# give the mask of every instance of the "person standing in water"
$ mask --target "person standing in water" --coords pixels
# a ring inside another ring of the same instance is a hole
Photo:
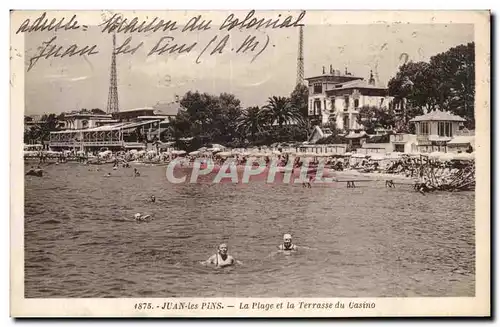
[[[297,251],[298,249],[296,245],[292,243],[292,236],[289,234],[284,234],[283,238],[283,242],[282,244],[278,246],[279,250],[284,251]]]
[[[228,253],[228,249],[227,245],[223,243],[219,245],[217,253],[213,255],[206,261],[202,262],[202,264],[211,264],[216,266],[214,267],[225,267],[235,265],[236,263],[241,264],[243,264],[241,262],[235,259],[230,255]]]

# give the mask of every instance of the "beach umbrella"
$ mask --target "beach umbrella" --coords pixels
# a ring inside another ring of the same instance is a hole
[[[402,154],[401,152],[389,152],[391,153],[386,153],[386,159],[400,159]]]
[[[441,155],[439,157],[440,160],[443,161],[449,161],[453,159],[454,159],[455,155],[452,153],[441,153]]]
[[[199,152],[201,151],[193,151],[188,154],[191,156],[195,156],[201,153]]]
[[[432,152],[428,154],[428,157],[434,159],[438,159],[442,156],[442,152],[434,151],[436,152]]]
[[[453,160],[474,160],[474,153],[456,153],[458,154],[453,154]]]
[[[174,150],[170,153],[177,155],[181,155],[186,154],[186,151],[182,150]]]
[[[386,156],[383,154],[379,153],[374,153],[370,155],[370,158],[373,160],[377,160],[375,161],[382,160],[386,159]]]
[[[215,155],[219,156],[224,157],[232,156],[234,154],[230,152],[220,152]]]

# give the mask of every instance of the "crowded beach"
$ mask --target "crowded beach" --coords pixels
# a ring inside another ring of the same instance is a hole
[[[183,150],[176,150],[172,149],[164,151],[159,147],[153,150],[145,151],[132,150],[126,151],[111,151],[104,148],[97,152],[69,151],[45,151],[28,145],[24,152],[25,162],[38,165],[27,172],[27,175],[42,176],[43,166],[75,163],[85,165],[108,165],[114,168],[128,168],[132,166],[166,166],[175,160],[176,164],[181,168],[193,168],[193,164],[197,161],[202,163],[210,161],[213,165],[221,167],[228,162],[237,166],[244,166],[249,162],[263,162],[267,168],[274,162],[280,167],[302,168],[306,164],[308,173],[315,172],[320,163],[327,175],[332,172],[338,182],[346,182],[348,187],[356,186],[353,182],[385,180],[388,187],[394,187],[394,183],[419,185],[415,188],[422,192],[434,190],[470,190],[474,188],[474,153],[445,153],[441,152],[409,154],[394,152],[384,154],[378,153],[369,154],[353,153],[348,152],[340,154],[334,153],[301,152],[299,146],[288,144],[275,144],[269,146],[230,149],[221,145],[214,144],[209,147],[203,147],[188,153]]]

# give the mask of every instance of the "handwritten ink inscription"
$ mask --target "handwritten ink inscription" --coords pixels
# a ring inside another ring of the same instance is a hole
[[[199,53],[194,62],[199,65],[203,56],[210,56],[233,52],[235,55],[250,54],[252,63],[264,52],[270,43],[270,35],[266,33],[256,36],[251,34],[244,36],[244,40],[229,42],[231,37],[229,31],[237,29],[241,31],[264,31],[268,29],[274,29],[291,28],[303,26],[302,21],[307,12],[303,11],[296,17],[289,15],[283,18],[280,13],[274,18],[260,18],[256,16],[255,11],[251,10],[243,19],[238,18],[232,13],[227,16],[218,28],[219,31],[225,31],[229,33],[222,36],[218,35],[210,36],[213,22],[202,15],[196,15],[181,23],[175,20],[165,20],[155,17],[151,20],[141,20],[135,16],[131,19],[125,18],[120,14],[116,14],[99,25],[101,33],[133,34],[163,32],[175,32],[179,35],[171,36],[160,36],[151,48],[146,50],[146,56],[190,53],[193,49]],[[73,44],[67,47],[56,44],[58,36],[53,36],[42,43],[37,54],[30,58],[27,71],[31,70],[40,59],[52,59],[79,56],[91,56],[100,53],[96,44],[81,46],[77,44]],[[80,25],[75,14],[71,18],[51,19],[44,13],[34,20],[26,19],[19,27],[16,33],[29,33],[45,31],[56,31],[87,30],[87,25]],[[135,55],[139,49],[144,48],[144,42],[134,42],[133,37],[129,36],[126,40],[114,49],[116,55]],[[182,40],[183,33],[209,33],[206,37],[198,37],[197,42],[186,42]],[[241,42],[230,49],[227,44]],[[206,44],[199,40],[209,40]]]

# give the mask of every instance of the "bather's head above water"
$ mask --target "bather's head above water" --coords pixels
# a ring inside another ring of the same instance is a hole
[[[292,236],[289,234],[284,234],[283,239],[284,246],[287,247],[291,246],[292,242]]]
[[[222,255],[223,255],[227,254],[228,250],[228,248],[226,244],[224,243],[219,245],[218,252]]]

